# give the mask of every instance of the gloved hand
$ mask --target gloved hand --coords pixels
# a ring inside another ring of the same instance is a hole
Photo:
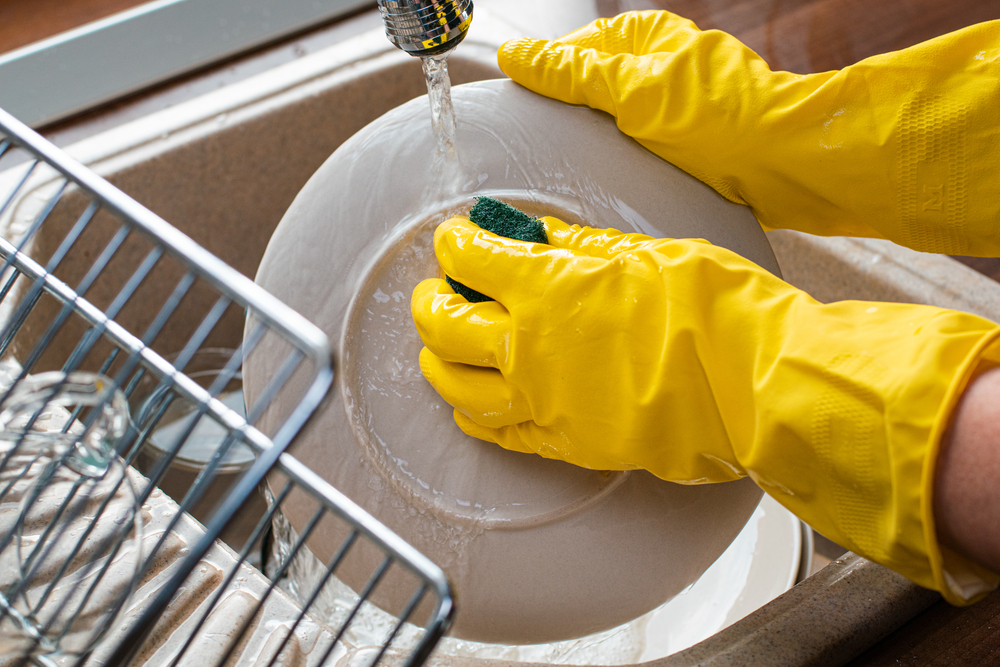
[[[435,253],[446,274],[497,301],[469,304],[440,279],[424,280],[414,291],[411,307],[424,348],[419,359],[424,376],[455,409],[454,419],[466,434],[510,448],[605,471],[643,468],[664,479],[684,483],[720,482],[748,475],[766,491],[829,538],[959,602],[996,586],[996,577],[955,555],[944,578],[931,507],[935,453],[952,408],[984,358],[1000,361],[1000,326],[969,314],[927,306],[864,302],[820,303],[733,252],[699,240],[667,240],[568,225],[553,218],[543,218],[550,246],[500,238],[457,216],[441,225],[435,235]]]
[[[905,50],[873,57],[839,71],[805,75],[771,71],[763,60],[735,38],[718,30],[701,31],[691,22],[666,12],[629,12],[612,19],[600,19],[556,41],[521,39],[506,43],[499,52],[499,66],[510,78],[534,91],[573,104],[584,104],[614,115],[621,130],[658,155],[705,182],[732,201],[749,205],[765,228],[788,228],[815,234],[882,237],[921,251],[1000,257],[1000,127],[995,114],[1000,101],[1000,20],[973,26]]]

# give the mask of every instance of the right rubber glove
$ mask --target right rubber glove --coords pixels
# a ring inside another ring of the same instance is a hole
[[[425,348],[419,357],[424,376],[455,409],[456,422],[467,434],[514,449],[601,470],[645,469],[664,479],[685,483],[720,482],[746,476],[827,537],[961,603],[977,597],[997,584],[997,576],[960,557],[943,554],[934,529],[932,502],[936,453],[949,416],[971,376],[1000,359],[1000,326],[970,314],[921,305],[863,302],[821,303],[731,251],[698,240],[668,240],[574,226],[544,217],[549,246],[501,238],[458,216],[442,224],[435,233],[435,253],[446,274],[496,300],[470,304],[440,279],[425,280],[416,287],[410,306]]]
[[[793,229],[820,235],[848,235],[886,238],[919,251],[1000,257],[1000,20],[976,25],[898,52],[872,57],[839,71],[808,75],[772,72],[761,58],[731,35],[715,30],[701,31],[691,22],[665,11],[629,12],[612,19],[600,19],[556,41],[521,39],[505,43],[498,54],[499,66],[510,78],[534,91],[573,104],[584,104],[614,115],[621,130],[658,155],[705,182],[731,201],[750,205],[763,227]]]

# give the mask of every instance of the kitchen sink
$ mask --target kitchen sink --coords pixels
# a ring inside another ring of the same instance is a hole
[[[304,183],[338,146],[373,119],[426,91],[418,61],[392,48],[380,29],[351,37],[335,45],[195,99],[70,145],[66,151],[238,270],[252,278],[274,229]],[[932,603],[938,596],[854,554],[843,554],[784,594],[724,630],[686,650],[656,661],[660,665],[718,664],[842,664]],[[927,303],[971,312],[1000,321],[1000,285],[949,257],[919,253],[879,240],[812,237],[792,232],[767,233],[785,279],[823,301],[853,299]],[[518,31],[485,12],[479,12],[464,43],[448,59],[453,84],[503,76],[495,64],[496,47]],[[110,222],[106,234],[97,225],[63,263],[66,281],[80,277],[113,233]],[[80,211],[70,192],[46,223],[53,237],[38,239],[37,256],[49,257]],[[38,173],[29,192],[1,222],[14,230],[35,215],[51,182]],[[243,332],[242,313],[232,312],[210,346],[237,348]],[[134,307],[118,320],[129,330],[141,331],[152,315]],[[430,663],[444,665],[498,664],[505,661],[434,655]],[[36,368],[58,368],[68,352],[53,344]],[[167,332],[155,343],[166,356],[190,331]],[[132,271],[142,255],[139,248],[118,258],[122,271]],[[103,305],[115,298],[96,284],[88,296]],[[28,322],[14,353],[27,350],[34,332]],[[66,332],[67,340],[79,339],[79,333]],[[156,280],[144,288],[156,293]]]

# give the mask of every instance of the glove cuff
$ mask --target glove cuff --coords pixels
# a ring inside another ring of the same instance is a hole
[[[992,572],[950,549],[939,542],[934,512],[934,490],[942,441],[953,414],[965,389],[977,377],[989,369],[1000,366],[1000,331],[995,331],[992,335],[985,338],[973,353],[971,361],[949,390],[933,432],[924,470],[921,512],[925,528],[924,532],[933,585],[918,581],[923,585],[938,590],[950,604],[965,605],[978,601],[1000,585],[1000,574]]]
[[[812,308],[809,331],[794,328],[780,342],[778,356],[756,372],[760,406],[752,439],[733,443],[737,457],[752,479],[777,500],[835,543],[896,571],[923,587],[939,590],[952,603],[968,604],[998,585],[1000,577],[943,548],[938,541],[934,518],[934,487],[940,443],[963,392],[976,374],[1000,362],[1000,326],[970,314],[924,306],[862,302],[842,302]]]

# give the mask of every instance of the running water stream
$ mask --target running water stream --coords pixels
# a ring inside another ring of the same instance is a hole
[[[432,124],[437,140],[437,153],[442,156],[448,161],[457,161],[457,152],[455,147],[456,125],[455,113],[451,97],[451,85],[447,65],[447,53],[421,58],[428,91],[431,113]]]
[[[456,117],[451,95],[451,85],[447,64],[447,53],[421,58],[427,87],[431,116],[432,129],[436,144],[435,155],[429,156],[430,162],[428,188],[424,203],[430,206],[443,202],[459,194],[464,180],[456,138]]]

